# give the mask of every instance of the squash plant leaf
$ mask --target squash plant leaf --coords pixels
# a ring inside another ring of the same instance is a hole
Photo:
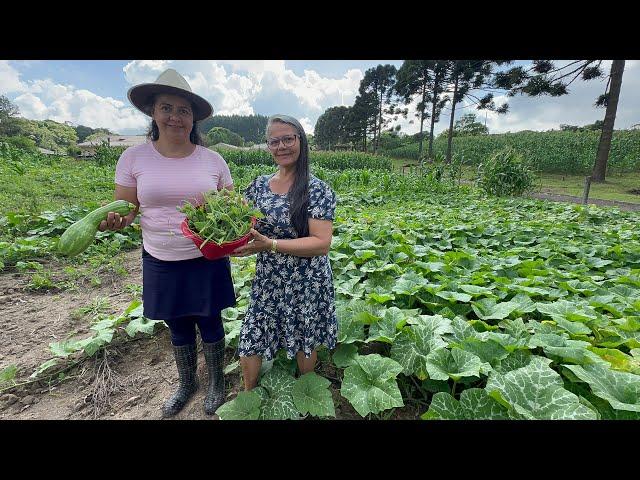
[[[486,390],[475,388],[471,388],[463,391],[460,396],[460,401],[457,400],[448,393],[436,393],[433,395],[429,409],[421,418],[425,420],[509,420],[507,409],[487,394]]]
[[[405,327],[396,338],[391,349],[391,358],[400,364],[405,375],[414,375],[422,380],[427,378],[427,357],[431,351],[446,347],[446,343],[433,329],[419,325],[411,327]]]
[[[365,337],[364,329],[364,325],[356,320],[353,313],[349,310],[345,304],[339,304],[336,308],[336,314],[338,322],[338,336],[337,341],[340,343],[352,343],[356,341],[364,341]]]
[[[497,303],[495,299],[491,298],[484,298],[480,300],[472,302],[472,306],[473,310],[480,319],[485,320],[493,320],[491,319],[501,320],[509,316],[518,306],[518,305],[509,301]]]
[[[236,398],[220,406],[215,412],[221,420],[257,420],[260,415],[261,397],[256,391],[240,391]]]
[[[617,410],[623,410],[635,412],[640,412],[640,376],[626,372],[615,371],[598,364],[592,364],[583,366],[575,365],[567,365],[566,368],[570,369],[573,373],[583,381],[589,384],[594,395],[608,401],[613,408]]]
[[[352,365],[356,364],[355,358],[358,354],[358,349],[356,345],[352,344],[339,344],[335,350],[332,355],[332,359],[335,366],[339,368],[345,368]]]
[[[363,417],[370,413],[377,413],[391,408],[405,406],[396,381],[397,375],[402,371],[402,367],[392,359],[383,357],[377,354],[356,357],[357,364],[349,367],[344,372],[344,376],[340,392],[353,406],[359,414]]]
[[[299,412],[304,415],[308,414],[319,417],[335,417],[335,409],[331,393],[328,388],[331,382],[313,372],[309,372],[298,378],[293,387],[292,394],[294,403]]]
[[[431,352],[426,359],[426,367],[430,378],[437,380],[446,380],[451,377],[456,382],[464,377],[469,377],[480,376],[481,371],[491,370],[491,366],[487,367],[478,356],[455,347],[450,350],[446,348],[438,349]]]
[[[548,366],[550,359],[534,356],[527,366],[509,372],[504,375],[496,372],[491,373],[487,382],[486,391],[496,400],[510,409],[510,413],[513,418],[558,420],[563,419],[572,419],[593,420],[597,419],[597,413],[580,403],[579,397],[565,389],[561,376]]]
[[[280,368],[274,367],[263,376],[260,381],[260,386],[267,392],[267,397],[262,402],[260,418],[268,420],[277,420],[298,419],[300,415],[293,401],[293,388],[296,382],[296,379]]]
[[[402,327],[406,324],[407,320],[406,314],[403,311],[396,307],[392,307],[384,311],[383,317],[371,325],[369,331],[369,337],[365,342],[377,341],[391,344],[392,343]]]
[[[493,369],[502,374],[505,374],[511,371],[519,369],[529,364],[533,355],[527,350],[515,350],[502,360],[501,359],[500,363]]]

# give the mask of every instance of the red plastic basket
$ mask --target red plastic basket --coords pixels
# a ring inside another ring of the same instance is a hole
[[[187,217],[185,218],[181,224],[181,229],[184,236],[191,239],[201,252],[206,259],[211,260],[216,260],[228,255],[240,246],[246,245],[249,241],[250,235],[249,233],[233,241],[224,243],[219,245],[212,241],[208,241],[203,248],[199,248],[205,240],[189,229]],[[252,226],[255,226],[256,218],[252,217]]]

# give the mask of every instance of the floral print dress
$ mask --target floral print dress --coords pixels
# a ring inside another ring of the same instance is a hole
[[[322,344],[331,349],[335,347],[337,336],[337,320],[335,312],[335,298],[332,272],[328,256],[300,257],[282,253],[269,252],[257,253],[255,277],[252,284],[251,301],[241,328],[238,350],[240,356],[259,355],[265,361],[273,359],[279,349],[285,348],[289,359],[294,358],[298,351],[304,352],[305,357],[309,358],[314,349]],[[269,181],[275,174],[258,176],[245,191],[245,197],[266,216],[256,224],[256,230],[269,238],[282,239],[298,238],[289,216],[289,202],[286,194],[275,194],[270,188]],[[334,220],[336,204],[336,195],[326,183],[311,175],[309,183],[309,218]]]

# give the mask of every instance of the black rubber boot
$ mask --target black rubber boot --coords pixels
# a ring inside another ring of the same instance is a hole
[[[191,397],[198,389],[198,383],[196,371],[197,369],[197,355],[196,344],[191,345],[177,346],[173,346],[174,352],[179,378],[179,385],[178,389],[165,403],[162,409],[162,413],[163,417],[168,417],[176,414],[181,411]]]
[[[218,408],[224,403],[225,397],[225,387],[223,367],[224,361],[225,340],[223,339],[213,343],[209,343],[203,342],[203,349],[207,366],[209,382],[207,391],[204,402],[204,407],[206,415],[213,415]]]

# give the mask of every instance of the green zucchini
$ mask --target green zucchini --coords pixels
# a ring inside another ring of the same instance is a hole
[[[93,243],[101,221],[105,220],[109,212],[114,212],[123,216],[128,214],[136,206],[125,200],[117,200],[104,206],[97,208],[73,224],[63,233],[58,242],[57,248],[60,253],[67,256],[75,256],[87,249]]]

